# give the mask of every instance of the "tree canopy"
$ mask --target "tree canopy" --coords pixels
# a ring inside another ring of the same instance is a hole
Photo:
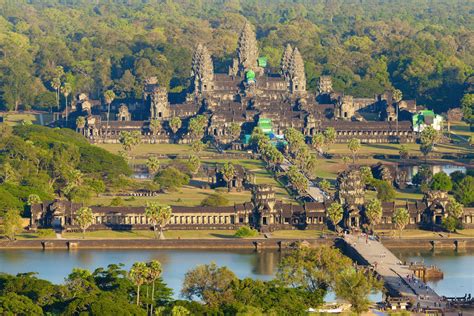
[[[50,108],[64,105],[66,100],[59,92],[62,86],[69,85],[72,95],[83,92],[99,99],[105,91],[113,91],[118,99],[141,98],[144,81],[148,76],[156,76],[159,84],[169,87],[175,93],[189,87],[189,71],[193,50],[197,43],[205,43],[213,56],[216,70],[225,71],[235,53],[239,33],[246,20],[255,26],[261,54],[267,58],[269,67],[274,70],[278,69],[285,44],[297,46],[303,55],[308,86],[312,90],[317,90],[317,78],[322,75],[332,75],[335,90],[362,97],[370,97],[385,90],[400,91],[405,98],[416,98],[417,102],[443,112],[449,106],[458,106],[463,97],[464,109],[472,108],[472,79],[473,49],[470,33],[473,28],[469,2],[425,1],[421,0],[407,1],[290,1],[262,2],[249,0],[225,1],[182,1],[176,2],[122,1],[110,2],[77,0],[73,1],[2,1],[0,12],[0,47],[3,55],[0,61],[0,108],[7,109]]]

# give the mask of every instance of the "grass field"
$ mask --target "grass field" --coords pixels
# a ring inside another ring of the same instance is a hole
[[[7,113],[9,114],[2,113],[4,114],[0,114],[3,118],[5,123],[12,126],[18,125],[22,123],[24,121],[30,121],[34,124],[41,125],[41,116],[43,121],[43,125],[48,123],[52,120],[52,115],[48,114],[44,114],[22,113]]]
[[[388,155],[398,155],[401,145],[399,144],[362,144],[361,148],[358,153],[360,155],[375,155],[379,154]],[[438,146],[437,144],[433,153],[444,154],[450,154],[454,153],[465,154],[471,152],[471,154],[473,149],[466,144],[439,144]],[[332,144],[327,152],[331,154],[337,154],[346,155],[352,157],[351,153],[346,144],[336,143],[338,144]],[[408,151],[410,156],[420,156],[422,155],[419,149],[421,145],[413,143],[403,144]]]
[[[198,206],[204,198],[216,192],[215,190],[209,189],[203,189],[191,186],[185,186],[174,192],[169,192],[161,194],[155,197],[122,197],[126,206],[143,206],[149,201],[157,201],[161,203],[178,206]],[[248,191],[243,191],[241,192],[225,192],[225,197],[230,201],[231,205],[234,203],[241,203],[250,201],[251,197],[251,193]],[[110,205],[111,200],[115,197],[112,196],[102,196],[93,198],[91,205]]]
[[[460,238],[464,237],[464,238],[468,237],[469,238],[474,237],[474,229],[468,229],[460,230],[455,233],[448,234],[447,232],[436,232],[421,230],[415,229],[417,230],[403,230],[401,235],[402,239],[417,238]],[[390,236],[395,238],[399,238],[399,232],[394,230],[380,230],[376,233],[385,236]]]
[[[169,230],[164,233],[166,239],[205,239],[228,238],[234,238],[235,230]],[[105,230],[99,231],[86,232],[86,239],[152,239],[156,237],[152,231],[116,231]],[[76,238],[81,239],[83,235],[80,233],[64,233],[62,237],[72,239]]]
[[[180,144],[140,144],[133,148],[133,155],[136,156],[151,155],[155,154],[160,155],[187,155],[192,153],[190,145]],[[121,144],[99,144],[96,145],[107,150],[113,153],[118,153],[122,148]],[[201,153],[200,155],[215,153],[217,153],[211,149],[207,149]]]

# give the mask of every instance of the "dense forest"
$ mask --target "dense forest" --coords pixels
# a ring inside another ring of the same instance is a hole
[[[110,188],[123,186],[124,176],[132,174],[125,160],[121,157],[110,153],[103,149],[92,145],[80,135],[69,129],[52,129],[40,126],[17,126],[12,128],[4,124],[0,124],[0,217],[7,209],[28,210],[27,204],[48,200],[58,196],[64,196],[75,202],[87,202],[93,194],[98,194],[105,191],[106,184]],[[30,201],[31,196],[35,196],[37,201]],[[23,215],[28,216],[24,211]]]
[[[238,34],[246,20],[255,27],[261,54],[267,57],[272,70],[277,70],[285,43],[298,46],[304,57],[309,89],[314,91],[318,76],[332,74],[336,90],[362,97],[370,97],[394,86],[402,91],[405,98],[416,98],[419,103],[439,111],[459,105],[462,97],[473,89],[474,41],[474,8],[471,0],[450,0],[246,0],[212,1],[206,0],[130,0],[126,1],[58,0],[0,0],[0,109],[44,109],[56,104],[56,93],[60,90],[55,81],[58,65],[63,67],[62,82],[67,84],[69,98],[82,91],[97,99],[107,89],[113,89],[120,98],[141,98],[143,80],[150,76],[157,76],[161,84],[169,87],[171,92],[179,92],[188,87],[192,52],[198,42],[206,43],[214,57],[215,69],[225,71],[235,53]]]

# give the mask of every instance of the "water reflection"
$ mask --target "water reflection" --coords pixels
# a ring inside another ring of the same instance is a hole
[[[110,264],[124,263],[124,269],[129,269],[132,264],[137,261],[144,261],[159,260],[163,266],[163,277],[165,281],[174,291],[175,297],[179,297],[179,292],[186,272],[200,264],[207,264],[213,262],[220,266],[227,266],[240,278],[250,277],[256,279],[268,280],[272,279],[283,254],[277,251],[266,251],[258,252],[243,250],[224,251],[220,250],[150,250],[77,250],[73,251],[53,250],[44,251],[36,250],[0,250],[0,272],[12,274],[31,272],[38,272],[39,277],[58,283],[63,282],[65,277],[76,267],[92,271],[100,267],[106,267]],[[423,261],[428,265],[437,265],[444,273],[444,279],[438,282],[429,283],[442,295],[451,296],[461,296],[467,293],[474,293],[474,275],[471,270],[474,265],[474,250],[466,250],[458,252],[450,250],[434,251],[414,250],[400,250],[394,249],[393,251],[400,259],[408,261]],[[330,293],[325,299],[329,300],[334,298]],[[376,296],[373,300],[379,300]]]

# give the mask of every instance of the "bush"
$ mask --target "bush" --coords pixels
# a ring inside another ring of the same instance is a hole
[[[243,226],[238,229],[234,235],[236,237],[242,238],[255,237],[259,235],[258,231],[247,226]]]
[[[392,185],[386,181],[382,180],[378,180],[374,179],[373,182],[377,192],[377,197],[380,201],[385,202],[392,201],[395,197],[396,193]]]
[[[208,196],[204,199],[202,200],[201,205],[202,206],[211,206],[215,207],[220,206],[225,206],[229,205],[230,201],[224,196],[222,194],[216,193]]]
[[[53,229],[38,229],[37,233],[38,237],[42,238],[49,237],[54,237],[55,235],[55,233]]]
[[[443,172],[439,172],[433,176],[430,186],[432,190],[436,190],[447,191],[445,192],[451,191],[451,190],[453,186],[451,178],[445,173]]]
[[[120,206],[124,205],[124,200],[120,197],[115,197],[111,200],[110,205],[111,206]]]
[[[188,184],[191,178],[186,174],[173,167],[168,167],[158,172],[153,180],[160,185],[161,190],[175,190],[179,188],[184,185]]]

